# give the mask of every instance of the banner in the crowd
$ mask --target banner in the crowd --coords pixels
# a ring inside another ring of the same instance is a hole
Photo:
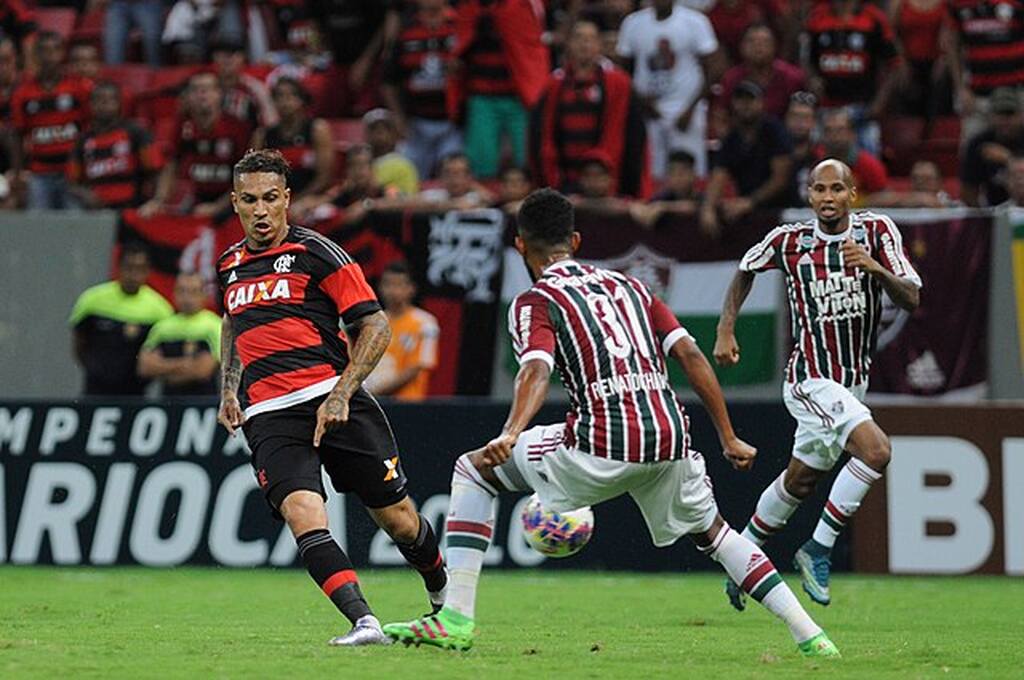
[[[852,559],[857,572],[955,574],[977,572],[1024,575],[1024,471],[1024,407],[934,406],[873,409],[875,418],[891,438],[893,455],[885,475],[864,500],[856,516],[852,544]]]
[[[1019,346],[1021,365],[1024,366],[1024,210],[1011,212],[1011,225],[1013,237],[1012,244],[1012,254],[1014,289],[1015,293],[1017,316],[1017,333]]]
[[[243,438],[231,438],[216,422],[216,405],[211,402],[153,402],[134,401],[91,403],[0,402],[0,563],[80,565],[139,564],[159,566],[210,564],[240,567],[297,565],[295,542],[284,525],[272,519],[255,481]],[[411,495],[439,532],[443,534],[454,461],[463,452],[475,449],[500,432],[509,405],[483,400],[472,403],[385,404],[399,445]],[[625,496],[596,507],[596,532],[590,544],[577,557],[548,561],[527,546],[521,536],[520,509],[528,496],[516,494],[500,496],[493,544],[487,556],[487,565],[504,567],[597,568],[676,571],[715,566],[684,539],[670,548],[654,549],[639,511]],[[751,473],[735,473],[722,457],[713,428],[702,408],[689,406],[693,447],[703,452],[722,513],[736,527],[744,525],[761,492],[787,463],[793,425],[781,404],[737,404],[730,409],[738,434],[759,447],[759,459]],[[332,531],[357,566],[401,565],[403,560],[387,536],[373,524],[355,496],[341,499],[330,491],[327,505]],[[768,544],[769,555],[783,565],[811,532],[825,500],[821,494],[796,512],[789,529]],[[550,423],[563,420],[565,404],[549,404],[536,421]],[[838,544],[835,559],[838,569],[849,565],[846,539]]]
[[[666,302],[710,358],[715,340],[717,323],[728,286],[736,272],[739,258],[777,224],[777,213],[756,214],[741,224],[729,225],[721,238],[711,238],[701,231],[694,217],[682,215],[666,215],[650,229],[639,227],[626,212],[595,212],[580,209],[575,220],[582,239],[579,258],[588,263],[622,272],[641,281]],[[777,380],[780,368],[776,366],[778,324],[786,318],[782,315],[778,274],[757,276],[736,325],[736,336],[742,350],[742,361],[737,366],[717,372],[723,385],[749,385]],[[505,254],[505,274],[502,287],[502,303],[505,310],[517,294],[530,287],[530,281],[521,257],[513,248],[507,248]],[[679,385],[685,382],[680,369],[671,361],[668,367],[673,383]],[[505,362],[509,370],[515,370],[513,361],[508,357]],[[505,342],[506,356],[510,355],[510,344]]]
[[[347,250],[360,263],[371,282],[375,282],[386,265],[396,260],[407,260],[420,287],[419,305],[437,317],[441,331],[438,342],[439,360],[431,379],[430,394],[487,394],[490,389],[492,358],[505,230],[504,214],[496,209],[441,213],[387,212],[371,213],[357,223],[333,222],[316,227]],[[241,226],[233,214],[218,223],[209,218],[163,215],[143,219],[135,210],[123,212],[112,260],[115,272],[121,245],[131,242],[143,243],[152,255],[153,269],[148,283],[171,300],[175,274],[180,271],[199,271],[213,284],[217,257],[228,247],[243,237]]]
[[[966,398],[979,397],[987,378],[987,343],[991,248],[993,220],[991,216],[940,216],[926,211],[908,212],[894,216],[911,260],[923,281],[919,308],[912,313],[898,309],[885,297],[884,314],[871,376],[871,391],[923,396],[962,394]]]

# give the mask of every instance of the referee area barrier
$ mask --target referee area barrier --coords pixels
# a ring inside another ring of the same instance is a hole
[[[161,568],[190,563],[242,567],[298,565],[295,545],[288,529],[271,518],[256,484],[243,437],[230,437],[216,422],[216,403],[170,399],[159,401],[0,402],[0,563],[78,565],[142,564]],[[876,418],[893,439],[893,461],[883,483],[875,485],[833,552],[836,569],[897,573],[1024,573],[1024,496],[1011,492],[1024,487],[1024,407],[892,407],[874,408]],[[486,399],[455,399],[416,404],[386,403],[413,498],[438,530],[443,532],[453,462],[460,453],[479,447],[500,431],[509,404]],[[626,496],[597,507],[594,539],[580,554],[565,560],[546,559],[523,543],[518,518],[525,494],[501,496],[494,543],[484,562],[491,566],[669,571],[710,569],[714,566],[684,539],[669,548],[653,548],[639,511]],[[795,424],[780,403],[740,402],[730,407],[737,433],[760,450],[752,472],[734,472],[721,455],[715,432],[702,407],[689,405],[693,449],[704,454],[723,516],[739,530],[747,520],[761,492],[787,464]],[[328,510],[332,531],[357,566],[397,566],[405,563],[386,535],[372,524],[356,497],[340,498],[329,491]],[[765,548],[778,565],[786,565],[816,524],[831,481],[830,477]],[[552,423],[564,420],[565,404],[547,404],[535,422]]]

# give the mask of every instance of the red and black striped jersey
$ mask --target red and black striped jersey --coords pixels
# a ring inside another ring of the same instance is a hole
[[[850,387],[867,383],[881,317],[882,286],[878,279],[860,270],[847,267],[842,258],[841,245],[844,240],[851,239],[863,246],[870,255],[896,276],[910,280],[920,287],[921,280],[907,257],[899,230],[889,217],[871,212],[857,212],[850,215],[850,226],[844,233],[830,235],[821,230],[816,221],[780,225],[745,254],[739,265],[741,271],[760,272],[777,269],[785,274],[792,326],[792,335],[795,343],[786,371],[786,382],[795,383],[810,378],[826,378]]]
[[[278,247],[262,251],[250,251],[243,241],[229,248],[218,260],[218,275],[224,309],[230,318],[236,351],[244,368],[238,398],[247,417],[292,406],[330,392],[349,360],[346,335],[339,327],[339,316],[346,326],[381,308],[361,269],[339,246],[321,235],[303,227],[291,226],[284,242]]]
[[[531,288],[516,297],[509,311],[509,330],[519,363],[539,359],[556,368],[569,395],[570,407],[566,421],[566,445],[598,457],[631,462],[653,462],[683,458],[689,452],[689,422],[670,385],[664,356],[679,339],[690,336],[663,302],[654,297],[642,283],[620,273],[567,260],[551,265]]]
[[[28,170],[40,173],[64,173],[70,155],[89,117],[89,99],[93,85],[91,81],[76,77],[64,77],[52,88],[45,88],[35,79],[28,80],[16,88],[12,96],[11,113],[13,125],[22,137],[28,157]]]
[[[517,96],[517,90],[509,68],[503,45],[495,23],[495,19],[490,9],[484,9],[479,17],[474,41],[465,54],[466,68],[466,88],[468,94],[496,96]]]
[[[957,29],[962,43],[968,75],[968,85],[976,94],[987,95],[999,87],[1024,87],[1024,2],[1017,0],[949,0],[948,5],[950,17]]]
[[[878,77],[886,63],[898,55],[894,33],[884,11],[871,4],[862,3],[856,14],[843,18],[835,14],[830,3],[821,3],[812,9],[805,26],[810,52],[810,63],[823,80],[825,93],[824,105],[831,106],[870,102],[874,97],[878,83]]]
[[[289,186],[293,196],[296,196],[312,183],[316,175],[316,154],[313,144],[313,120],[307,118],[295,134],[286,134],[280,124],[271,127],[266,130],[264,144],[266,148],[275,149],[281,152],[290,165]]]
[[[384,73],[384,80],[400,88],[406,116],[434,120],[447,120],[446,99],[446,90],[448,86],[447,63],[452,52],[455,38],[454,10],[447,10],[442,22],[436,27],[428,26],[419,14],[415,15],[399,34]]]
[[[196,202],[212,202],[231,191],[233,166],[243,155],[250,142],[250,129],[247,123],[222,113],[209,128],[202,128],[195,120],[188,118],[181,120],[175,136],[173,154],[178,164],[178,176],[192,181]]]
[[[605,106],[605,92],[601,69],[595,69],[595,76],[588,78],[576,77],[568,71],[566,79],[558,91],[559,100],[556,107],[555,138],[559,153],[560,164],[564,173],[564,180],[573,185],[578,179],[580,169],[585,155],[600,144],[602,133],[601,125]]]
[[[88,186],[106,208],[123,208],[135,206],[140,202],[142,186],[146,173],[156,170],[161,164],[160,155],[149,134],[139,126],[129,121],[122,121],[105,130],[88,130],[77,143],[69,164],[68,176],[71,180]]]

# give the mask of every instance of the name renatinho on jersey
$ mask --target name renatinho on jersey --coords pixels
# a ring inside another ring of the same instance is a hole
[[[578,287],[607,280],[615,279],[611,272],[599,269],[595,269],[594,271],[578,276],[569,275],[545,279],[546,282],[557,288],[574,287]]]
[[[239,286],[229,291],[227,295],[227,303],[228,311],[232,312],[240,307],[262,301],[268,301],[280,299],[289,299],[291,295],[288,279],[280,279],[261,281]]]
[[[605,398],[616,394],[620,395],[628,392],[660,390],[669,388],[669,382],[667,376],[659,372],[647,372],[645,373],[629,373],[615,376],[611,378],[606,378],[590,383],[589,388],[595,398]]]
[[[840,272],[831,272],[826,279],[819,279],[808,282],[807,287],[814,300],[814,304],[818,313],[817,320],[823,322],[845,319],[863,315],[867,310],[867,301],[863,286],[862,276],[857,275],[853,276]]]

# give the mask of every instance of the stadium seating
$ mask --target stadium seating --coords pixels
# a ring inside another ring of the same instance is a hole
[[[54,31],[60,35],[66,40],[72,36],[77,20],[77,13],[74,9],[64,8],[57,8],[41,7],[34,10],[35,21],[40,30]]]

